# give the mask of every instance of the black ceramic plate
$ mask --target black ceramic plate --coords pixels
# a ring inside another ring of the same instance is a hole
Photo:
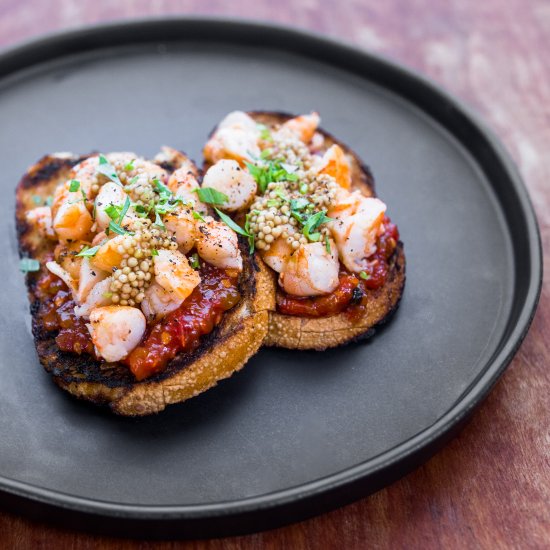
[[[0,406],[0,486],[6,506],[77,526],[129,535],[172,536],[208,536],[258,530],[313,515],[370,493],[398,478],[428,458],[452,435],[500,376],[524,337],[537,302],[541,277],[541,254],[537,224],[524,186],[500,145],[453,99],[419,77],[374,56],[301,32],[261,25],[207,20],[172,20],[110,25],[53,36],[0,55],[1,251]],[[240,373],[199,397],[148,419],[122,419],[77,401],[56,388],[38,364],[31,335],[27,300],[18,265],[13,216],[15,185],[26,167],[46,152],[132,150],[149,157],[164,143],[183,149],[200,162],[201,147],[209,131],[224,114],[233,109],[269,109],[301,113],[318,109],[325,128],[353,147],[374,171],[378,191],[400,229],[407,255],[407,285],[400,310],[389,325],[370,342],[320,353],[263,350]]]

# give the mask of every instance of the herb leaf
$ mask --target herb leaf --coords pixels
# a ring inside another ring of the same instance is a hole
[[[86,246],[75,256],[80,257],[94,257],[98,251],[99,249],[106,241],[103,241],[103,242],[96,246],[91,248],[87,246]]]
[[[310,241],[315,242],[319,241],[321,234],[314,231],[322,224],[333,220],[333,218],[326,217],[326,211],[321,211],[316,213],[309,216],[305,222],[302,232]]]
[[[19,265],[19,270],[25,273],[31,272],[35,272],[40,270],[40,263],[38,260],[30,258],[21,258]]]
[[[249,172],[255,180],[261,192],[265,192],[269,183],[274,182],[291,181],[293,182],[298,180],[298,175],[289,172],[278,162],[264,159],[263,164],[259,165],[250,163],[245,163]]]
[[[115,169],[109,162],[106,157],[100,154],[99,157],[99,164],[96,170],[107,177],[116,184],[122,186],[122,184],[117,174]]]
[[[155,211],[155,220],[154,225],[155,225],[162,229],[165,229],[165,226],[160,215],[158,211]]]
[[[190,264],[193,269],[197,269],[198,268],[200,264],[198,255],[199,254],[195,253],[190,257]]]
[[[220,192],[213,188],[205,187],[193,189],[195,193],[196,192],[200,200],[204,203],[208,204],[221,205],[229,200],[228,196]]]
[[[223,222],[237,233],[246,237],[250,237],[251,235],[237,224],[227,215],[222,212],[215,207],[215,210]]]
[[[205,222],[205,218],[202,215],[202,214],[194,210],[192,214],[194,219],[199,220],[203,222]]]
[[[71,192],[75,192],[79,190],[80,186],[80,182],[78,180],[72,179],[69,186],[69,191]]]
[[[360,278],[364,280],[367,280],[371,278],[371,277],[372,276],[364,271],[360,271],[359,274]]]
[[[111,231],[120,235],[133,234],[122,227],[117,223],[115,221],[111,220],[109,224],[108,229],[109,233]],[[107,234],[109,234],[108,231]]]
[[[331,254],[331,248],[329,240],[328,235],[325,235],[325,246],[327,253]]]

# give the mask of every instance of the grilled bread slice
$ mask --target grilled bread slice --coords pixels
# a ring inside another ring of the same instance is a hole
[[[376,290],[369,290],[367,296],[363,300],[365,307],[360,315],[350,315],[345,311],[331,316],[314,318],[280,314],[276,309],[269,312],[269,329],[264,345],[294,349],[313,350],[322,350],[354,341],[368,338],[374,334],[377,328],[387,322],[398,307],[404,288],[406,275],[405,270],[405,256],[402,242],[398,242],[395,251],[389,261],[390,266],[386,283]],[[323,144],[319,152],[322,153],[336,144],[343,150],[350,164],[352,186],[352,190],[360,190],[366,197],[376,197],[374,180],[370,170],[350,148],[325,131],[320,128],[316,130],[324,137]],[[258,123],[272,129],[281,125],[295,116],[285,113],[265,111],[252,111],[247,114]],[[210,167],[210,163],[205,163],[204,172]],[[271,271],[275,282],[277,274]],[[276,284],[277,292],[282,292]]]
[[[267,333],[268,323],[268,310],[273,308],[273,281],[263,263],[250,255],[244,243],[240,243],[244,264],[239,280],[240,302],[225,314],[213,331],[202,337],[199,346],[191,352],[179,353],[162,372],[139,382],[125,365],[97,360],[87,353],[78,354],[61,351],[56,343],[57,331],[49,330],[39,313],[40,301],[37,283],[46,270],[44,264],[51,256],[55,243],[44,238],[26,219],[26,213],[51,196],[57,185],[67,180],[74,165],[90,156],[79,157],[69,154],[56,154],[46,156],[29,168],[17,187],[16,198],[16,219],[20,256],[36,259],[40,262],[40,271],[28,273],[26,277],[32,320],[32,329],[39,360],[56,384],[76,397],[101,405],[107,405],[117,414],[128,416],[141,416],[161,411],[168,405],[186,400],[210,388],[240,369],[261,345]],[[186,157],[170,149],[166,149],[170,154],[159,155],[157,163],[171,174]]]

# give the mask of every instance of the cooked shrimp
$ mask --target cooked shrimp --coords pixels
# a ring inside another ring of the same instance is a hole
[[[110,294],[110,286],[113,281],[113,277],[111,276],[95,284],[91,289],[83,303],[74,308],[75,315],[79,317],[89,318],[89,316],[92,310],[99,307],[108,305],[111,303]]]
[[[255,124],[254,129],[245,128],[238,126],[219,127],[215,133],[209,140],[205,146],[203,151],[205,158],[208,162],[213,163],[225,158],[233,159],[242,164],[246,161],[250,162],[255,158],[259,157],[260,151],[258,143],[259,135],[259,131]]]
[[[78,303],[81,303],[85,301],[93,287],[108,276],[106,272],[93,267],[92,266],[88,257],[83,257],[81,263],[79,275],[78,290],[76,295]]]
[[[338,285],[339,262],[337,252],[333,242],[329,240],[331,253],[328,252],[324,243],[318,242],[301,245],[289,258],[279,276],[279,283],[287,293],[299,296],[315,296],[331,293]]]
[[[68,243],[59,243],[54,250],[54,255],[56,262],[68,272],[74,279],[78,279],[80,276],[80,271],[82,260],[83,258],[77,255],[86,243],[82,241],[75,241]]]
[[[356,212],[352,215],[343,215],[328,225],[335,240],[341,261],[351,272],[360,272],[368,267],[368,259],[376,250],[376,240],[380,230],[386,209],[386,205],[381,200],[374,198],[361,197]]]
[[[79,181],[79,192],[80,194],[80,189],[85,192],[88,199],[91,199],[93,192],[92,187],[98,184],[98,173],[97,169],[99,165],[99,156],[94,156],[86,159],[74,166],[69,181],[74,180]]]
[[[154,283],[145,290],[145,297],[141,304],[142,310],[148,320],[158,319],[164,316],[178,308],[182,304],[184,300],[176,296],[175,292],[171,291],[167,291],[157,283]]]
[[[122,207],[124,205],[127,195],[121,186],[110,181],[101,187],[95,200],[96,214],[96,221],[100,230],[105,230],[109,225],[111,218],[104,210],[111,205]],[[125,216],[135,216],[133,209],[129,208]]]
[[[257,184],[253,177],[246,171],[241,168],[238,162],[224,159],[219,161],[208,169],[203,180],[203,187],[212,188],[226,195],[229,200],[219,207],[228,212],[235,212],[247,208],[254,198],[257,191]]]
[[[97,269],[109,272],[115,267],[120,265],[124,256],[127,246],[131,244],[131,239],[125,235],[118,235],[102,244],[96,253],[92,260],[92,265]]]
[[[237,128],[254,133],[258,131],[256,122],[246,113],[242,111],[232,111],[219,123],[218,128]]]
[[[198,223],[198,229],[196,245],[198,254],[208,263],[220,268],[231,268],[241,271],[243,266],[243,261],[239,247],[237,234],[225,224],[208,217],[205,222]]]
[[[83,239],[88,235],[93,224],[93,220],[82,199],[82,196],[77,193],[68,193],[66,198],[59,207],[53,220],[53,228],[59,239],[63,241]]]
[[[345,153],[341,147],[335,144],[328,149],[323,156],[321,168],[319,171],[320,174],[326,174],[332,176],[339,186],[347,190],[351,187],[351,170],[350,163]]]
[[[52,212],[50,206],[41,206],[28,211],[26,215],[26,219],[30,224],[34,225],[41,235],[47,238],[55,240],[56,236],[52,223]]]
[[[190,266],[186,256],[180,252],[176,251],[161,249],[154,258],[154,270],[156,282],[167,292],[172,292],[175,297],[184,300],[190,295],[193,290],[200,282],[200,274]]]
[[[199,188],[199,184],[195,176],[194,171],[190,170],[186,167],[182,167],[173,172],[170,177],[167,185],[176,197],[180,198],[187,204],[192,205],[195,210],[206,215],[208,212],[208,206],[199,200],[198,196],[195,190]]]
[[[193,211],[188,207],[183,207],[175,211],[164,216],[163,221],[168,231],[174,233],[180,251],[184,254],[188,252],[194,247],[197,236],[197,232],[196,221],[193,216]]]
[[[284,130],[289,130],[305,143],[307,143],[311,141],[319,124],[320,120],[318,113],[314,112],[308,115],[301,115],[290,119],[283,124],[281,128]]]
[[[360,207],[362,200],[365,198],[361,191],[357,190],[352,193],[342,188],[338,188],[337,191],[334,204],[330,208],[327,213],[328,216],[340,220],[347,218],[356,214]]]
[[[64,269],[55,261],[50,261],[46,263],[46,268],[53,274],[60,278],[69,288],[73,294],[73,296],[76,296],[77,289],[77,285],[75,279]]]
[[[115,362],[125,358],[140,342],[146,328],[146,321],[142,312],[137,308],[126,306],[106,306],[93,309],[90,314],[90,322],[87,326],[97,351],[107,362]]]
[[[283,270],[286,263],[294,251],[285,238],[280,237],[270,244],[270,249],[267,251],[262,251],[262,258],[265,263],[275,271],[279,273]]]

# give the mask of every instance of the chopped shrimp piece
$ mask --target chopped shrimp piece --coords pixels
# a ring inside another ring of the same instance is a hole
[[[316,153],[320,152],[323,148],[324,147],[325,139],[322,133],[318,132],[315,132],[309,145],[309,146],[311,153]]]
[[[327,251],[325,243],[318,242],[301,245],[290,257],[286,263],[279,277],[279,283],[288,294],[299,296],[316,296],[331,293],[339,284],[339,264],[337,251],[333,241],[329,240],[331,253]]]
[[[208,206],[199,200],[198,196],[195,190],[200,187],[193,171],[185,167],[178,169],[171,174],[167,185],[176,197],[180,198],[187,204],[192,205],[195,210],[206,215],[208,212]]]
[[[73,241],[75,242],[63,243],[59,243],[54,250],[54,255],[56,262],[64,268],[74,279],[78,279],[80,276],[80,270],[83,257],[76,256],[83,248],[86,243],[82,241]]]
[[[314,112],[308,115],[301,115],[290,119],[283,124],[281,128],[289,130],[305,143],[307,143],[311,141],[319,124],[320,120],[318,113]]]
[[[96,308],[109,305],[111,303],[110,294],[110,286],[113,281],[113,277],[111,276],[95,284],[88,294],[84,302],[74,308],[75,315],[79,317],[89,318],[91,311]]]
[[[322,159],[322,166],[318,174],[326,174],[332,176],[340,187],[349,190],[351,186],[351,169],[349,161],[341,147],[335,144],[326,151]]]
[[[224,126],[220,125],[214,134],[209,140],[205,146],[203,151],[206,161],[213,164],[219,160],[226,158],[232,159],[238,161],[242,166],[247,161],[251,161],[255,158],[259,157],[260,153],[258,142],[260,134],[256,124],[252,127],[244,127],[240,125]]]
[[[173,293],[174,297],[184,300],[191,294],[193,290],[200,282],[200,274],[190,266],[186,256],[180,252],[171,250],[161,249],[154,258],[154,270],[156,282],[166,291]]]
[[[77,287],[75,279],[64,269],[56,262],[50,261],[46,263],[47,269],[53,274],[60,278],[69,288],[75,297],[77,291]]]
[[[88,235],[93,224],[92,217],[86,207],[81,195],[77,193],[68,193],[67,197],[64,202],[60,205],[53,220],[53,228],[61,241],[83,239]]]
[[[257,132],[257,125],[255,121],[246,113],[242,111],[233,111],[227,115],[219,124],[218,127],[219,129],[228,127],[237,128],[247,131],[252,132]]]
[[[77,180],[80,185],[78,193],[81,193],[80,189],[85,192],[88,199],[91,199],[92,195],[93,195],[92,186],[98,184],[98,173],[97,169],[99,164],[99,156],[94,156],[86,159],[74,166],[69,181],[73,180]]]
[[[98,354],[109,362],[115,362],[123,359],[139,344],[146,328],[146,321],[144,315],[138,308],[127,306],[106,306],[93,309],[90,314],[90,322],[87,326]]]
[[[239,247],[237,234],[233,230],[223,223],[208,217],[205,222],[198,223],[198,229],[196,245],[198,254],[208,263],[216,267],[223,268],[232,268],[241,271],[243,266],[243,261]]]
[[[330,229],[335,241],[342,263],[352,272],[360,272],[368,267],[368,259],[376,250],[376,242],[384,217],[386,206],[382,201],[376,198],[362,197],[354,214],[341,216],[329,224]]]
[[[96,284],[105,279],[108,275],[107,273],[92,266],[89,258],[85,257],[82,260],[80,268],[77,296],[78,303],[81,303],[85,301],[91,290]]]
[[[174,233],[180,250],[184,255],[194,247],[197,236],[196,220],[194,218],[192,214],[193,211],[187,207],[183,207],[175,211],[164,216],[163,221],[168,231]]]
[[[101,245],[91,262],[94,268],[109,272],[114,268],[120,265],[124,256],[126,245],[129,244],[129,239],[127,235],[118,235]]]
[[[105,211],[106,208],[111,205],[122,207],[125,202],[127,196],[121,186],[109,181],[102,186],[95,200],[96,212],[96,220],[99,230],[105,230],[109,225],[111,219]],[[126,215],[132,215],[133,209],[129,208]]]
[[[224,159],[219,161],[208,169],[203,180],[203,187],[212,188],[224,194],[228,197],[228,201],[222,204],[220,208],[228,212],[235,212],[247,208],[254,198],[257,191],[257,184],[253,177],[246,171],[241,168],[238,162]]]
[[[337,191],[334,204],[330,208],[327,213],[329,217],[341,220],[356,214],[360,207],[362,200],[366,197],[358,190],[351,193],[340,187]]]
[[[270,249],[261,253],[263,261],[271,268],[279,274],[283,270],[286,263],[294,251],[289,243],[282,237],[280,237],[271,244]]]
[[[149,286],[145,292],[145,297],[141,304],[142,310],[148,320],[158,319],[164,316],[178,308],[182,304],[184,300],[176,296],[175,292],[171,291],[166,291],[163,287],[156,283],[154,283]]]
[[[26,219],[30,224],[34,225],[42,236],[51,239],[56,239],[56,235],[52,223],[52,212],[50,206],[41,206],[28,211],[26,215]]]

